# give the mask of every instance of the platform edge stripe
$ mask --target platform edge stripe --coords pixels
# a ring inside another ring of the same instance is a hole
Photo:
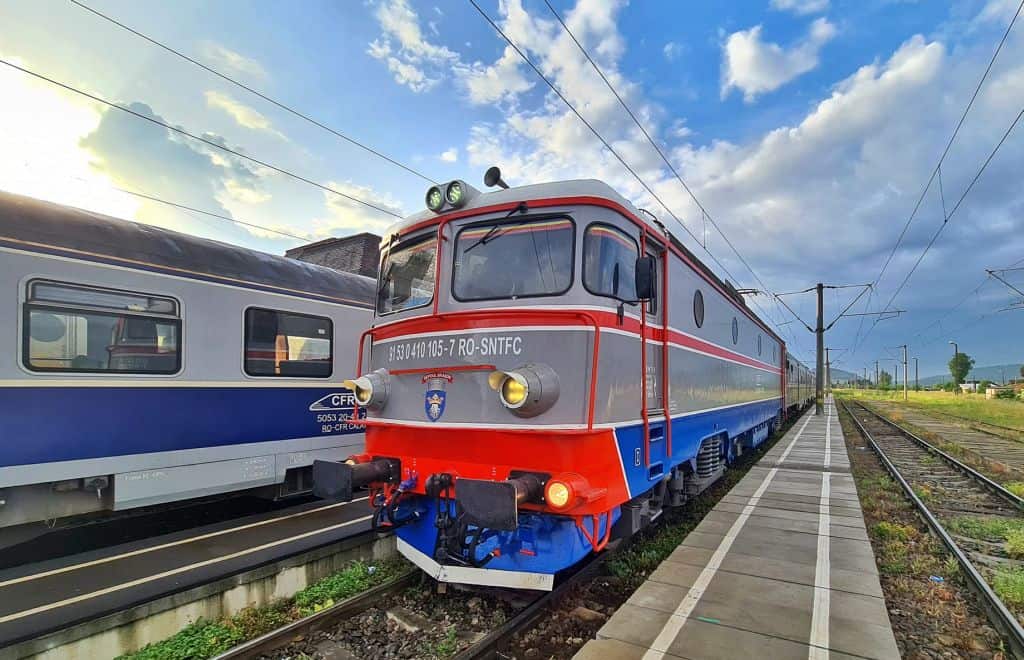
[[[367,497],[354,499],[350,502],[340,502],[304,511],[246,524],[241,526],[228,528],[153,546],[139,549],[90,561],[11,579],[0,581],[0,588],[47,577],[124,559],[197,541],[224,535],[233,532],[238,532],[319,512],[368,499]]]
[[[253,547],[240,551],[198,562],[109,587],[22,611],[0,617],[0,624],[16,620],[93,598],[98,597],[164,578],[257,552],[281,545],[370,520],[373,515],[367,515],[360,518],[330,526],[316,529],[294,536]]]
[[[704,593],[735,540],[779,469],[772,467],[749,499],[742,512],[726,534],[703,570],[678,607],[671,615],[647,651],[643,656],[643,660],[661,660],[666,656],[669,648]],[[812,417],[809,413],[807,418],[787,447],[780,462],[788,455],[802,435]]]
[[[831,473],[826,471],[822,473],[821,493],[819,507],[819,518],[816,567],[811,632],[809,640],[808,660],[825,660],[829,658],[830,630],[830,592],[831,588],[830,573],[830,519],[829,502],[831,487]]]

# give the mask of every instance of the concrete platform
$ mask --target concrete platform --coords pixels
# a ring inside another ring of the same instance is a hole
[[[832,402],[820,418],[809,411],[718,504],[575,657],[580,660],[683,658],[899,658],[853,479],[843,437]]]

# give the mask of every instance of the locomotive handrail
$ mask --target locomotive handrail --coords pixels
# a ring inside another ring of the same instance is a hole
[[[520,310],[506,309],[474,309],[435,314],[428,317],[417,317],[416,322],[423,323],[440,322],[454,317],[458,319],[475,318],[497,318],[506,317],[520,319],[526,314],[544,316],[556,316],[580,318],[587,322],[594,330],[590,389],[588,398],[586,431],[593,431],[596,402],[596,387],[598,375],[598,364],[600,353],[600,344],[601,326],[596,316],[587,310],[549,310],[527,309]],[[373,341],[376,328],[369,328],[360,335],[357,363],[357,373],[363,374],[363,351],[367,335]],[[376,425],[375,420],[365,419],[358,419],[358,404],[353,404],[353,423],[368,426],[384,426],[401,425],[401,422],[383,422]]]

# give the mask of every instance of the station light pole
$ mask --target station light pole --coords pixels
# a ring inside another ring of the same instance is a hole
[[[958,344],[954,341],[950,340],[949,344],[953,345],[954,349],[954,364],[958,364]],[[954,376],[954,395],[959,395],[959,383],[955,381],[959,380]]]
[[[903,390],[904,396],[904,401],[908,401],[908,384],[909,378],[908,363],[907,350],[908,348],[906,344],[902,345],[903,353],[904,384]]]
[[[913,358],[915,365],[915,391],[918,391],[920,389],[919,382],[919,369],[918,356]]]

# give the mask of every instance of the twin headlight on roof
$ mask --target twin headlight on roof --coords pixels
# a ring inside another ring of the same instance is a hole
[[[425,199],[427,208],[434,213],[439,213],[463,207],[473,197],[480,194],[480,192],[462,180],[454,180],[446,184],[433,186],[428,189]]]
[[[553,369],[544,364],[530,363],[514,369],[493,371],[488,376],[488,385],[497,393],[499,400],[504,407],[514,414],[521,417],[532,417],[540,414],[551,408],[559,396],[559,383],[557,375]],[[383,408],[390,394],[390,375],[386,369],[379,369],[354,379],[343,381],[343,385],[352,390],[356,403],[362,407],[375,410]]]

